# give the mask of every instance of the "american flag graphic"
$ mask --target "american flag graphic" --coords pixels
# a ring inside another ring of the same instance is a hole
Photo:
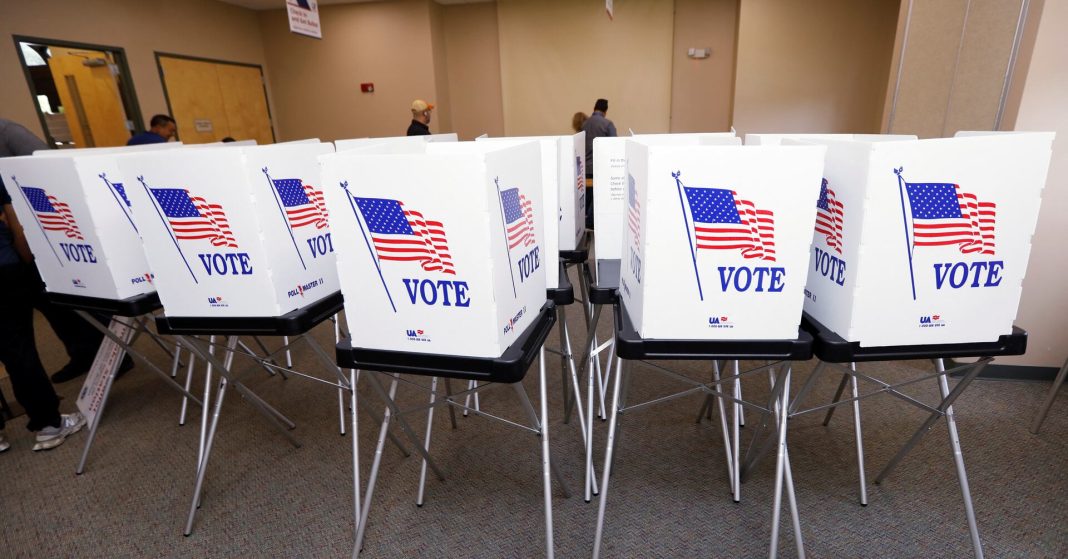
[[[635,186],[634,176],[628,175],[628,226],[633,235],[634,245],[638,245],[640,241],[640,203],[637,197]]]
[[[301,179],[292,178],[290,179],[272,179],[273,186],[277,191],[285,209],[286,217],[291,227],[295,228],[312,225],[317,229],[323,229],[328,228],[328,214],[322,192],[307,184],[303,184]]]
[[[389,199],[367,198],[353,197],[368,225],[379,260],[388,261],[412,261],[419,262],[424,270],[456,275],[451,257],[444,228],[441,222],[427,219],[418,211],[406,209],[402,201]]]
[[[125,190],[123,183],[109,183],[115,190],[127,207],[133,207],[127,196]]]
[[[718,250],[740,250],[743,257],[775,261],[774,216],[772,211],[759,209],[750,201],[738,198],[736,192],[724,189],[684,187],[693,221],[697,249]]]
[[[815,226],[816,233],[825,235],[827,245],[838,253],[842,255],[843,243],[844,206],[836,197],[834,191],[828,188],[828,181],[824,178],[822,182],[820,194],[817,204],[817,212]]]
[[[213,246],[237,248],[238,245],[229,227],[228,220],[222,206],[208,203],[204,198],[190,195],[186,189],[167,188],[158,189],[152,188],[151,192],[159,203],[177,240],[209,240]]]
[[[521,245],[528,246],[535,244],[534,227],[534,218],[532,204],[525,196],[519,193],[518,188],[513,188],[500,192],[505,219],[509,250]]]
[[[61,202],[54,196],[48,195],[44,189],[35,187],[21,187],[38,219],[45,230],[63,232],[69,239],[84,240],[83,236],[79,229],[68,204]]]
[[[962,191],[956,183],[906,183],[905,184],[911,210],[913,247],[956,245],[961,253],[995,254],[995,233],[996,203],[982,202],[973,194]]]

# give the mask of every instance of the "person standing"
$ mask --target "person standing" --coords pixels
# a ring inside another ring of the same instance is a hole
[[[152,117],[150,121],[150,129],[132,136],[128,141],[126,145],[139,145],[159,143],[165,143],[175,136],[176,132],[176,123],[174,119],[168,115],[158,114]]]
[[[27,269],[23,274],[5,276],[5,285],[17,278],[25,281],[25,300],[33,307],[38,309],[46,318],[65,348],[70,360],[64,367],[52,375],[53,382],[67,382],[88,372],[104,335],[69,308],[57,307],[49,301],[37,269],[27,248],[21,260]],[[32,155],[34,151],[47,149],[47,145],[26,128],[10,120],[0,119],[0,157]],[[15,215],[12,210],[7,227],[14,230]],[[5,203],[10,204],[10,193],[4,192]],[[0,320],[6,319],[0,314]],[[16,230],[21,234],[21,227]]]
[[[415,99],[411,106],[412,120],[407,130],[406,136],[430,135],[431,133],[428,126],[431,120],[431,113],[435,106],[421,99]]]
[[[613,122],[605,117],[608,109],[608,103],[606,99],[601,98],[596,100],[593,113],[582,125],[582,129],[585,133],[585,144],[586,148],[585,159],[585,169],[587,182],[586,197],[586,224],[587,228],[593,229],[593,208],[594,200],[592,184],[593,172],[593,140],[599,137],[613,137],[617,136],[616,128]]]
[[[11,200],[0,179],[0,285],[4,286],[5,294],[0,300],[0,359],[9,375],[15,398],[24,408],[28,417],[27,429],[36,433],[34,450],[47,450],[60,445],[70,435],[80,430],[87,421],[81,413],[63,414],[59,413],[59,399],[42,366],[35,344],[33,325],[33,301],[38,298],[40,282],[27,245],[11,205]],[[4,435],[5,419],[0,413],[0,453],[11,447]]]

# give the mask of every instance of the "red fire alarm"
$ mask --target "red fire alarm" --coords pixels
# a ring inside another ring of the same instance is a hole
[[[361,92],[366,93],[373,93],[374,91],[374,84],[372,83],[361,83],[360,86]]]

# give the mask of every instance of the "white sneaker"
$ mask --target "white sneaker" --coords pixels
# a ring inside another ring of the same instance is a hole
[[[10,444],[4,436],[3,432],[0,432],[0,452],[4,452],[10,448]]]
[[[36,436],[36,442],[33,448],[34,451],[46,450],[54,448],[60,445],[65,441],[66,437],[79,431],[87,423],[85,418],[79,411],[71,414],[63,414],[61,417],[61,425],[58,427],[47,427],[39,431]]]

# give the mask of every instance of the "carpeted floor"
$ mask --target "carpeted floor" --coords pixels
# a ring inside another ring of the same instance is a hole
[[[299,378],[269,377],[261,368],[242,375],[249,386],[293,420],[303,446],[295,449],[232,390],[228,395],[192,536],[181,536],[192,492],[200,410],[193,408],[187,426],[177,426],[180,397],[140,366],[116,383],[84,475],[74,475],[87,430],[51,452],[31,453],[32,439],[19,417],[6,429],[13,448],[0,456],[0,557],[341,557],[351,555],[353,538],[351,436],[339,437],[337,390]],[[859,507],[851,415],[839,412],[826,428],[819,412],[791,419],[788,441],[808,557],[970,557],[972,552],[944,421],[940,422],[881,486],[869,483],[923,419],[923,412],[884,395],[864,402],[863,413],[870,505]],[[701,397],[691,396],[625,415],[607,510],[603,557],[767,557],[774,460],[766,459],[742,488],[742,503],[731,502],[718,423],[694,423]],[[460,418],[454,431],[445,412],[435,414],[432,453],[448,476],[445,482],[430,478],[425,506],[414,507],[420,462],[387,444],[362,557],[536,557],[545,555],[539,438],[481,417]],[[977,380],[955,406],[986,557],[1068,557],[1068,394],[1060,395],[1040,436],[1026,429],[1049,384]],[[559,359],[548,360],[552,453],[571,489],[570,499],[554,488],[556,556],[579,559],[591,555],[598,499],[587,505],[582,498],[582,449],[576,421],[562,425]],[[639,364],[631,390],[630,403],[664,394],[680,385]],[[482,396],[482,408],[521,421],[523,415],[512,390],[497,388]],[[925,361],[861,365],[876,376],[902,380],[930,367]],[[360,413],[361,472],[365,483],[377,429],[366,414]],[[56,370],[66,360],[50,332],[39,333],[47,369]],[[742,383],[746,399],[760,399],[767,393],[767,377],[760,373]],[[327,376],[305,345],[293,352],[297,366]],[[711,376],[707,363],[672,363],[671,367],[701,380]],[[830,398],[837,375],[826,375],[808,401],[813,404]],[[780,556],[793,556],[795,548],[784,507]],[[358,391],[361,403],[381,414],[381,405],[364,380]],[[910,388],[909,393],[936,402],[936,384],[930,380]],[[73,410],[78,381],[59,386],[65,411]],[[595,461],[600,472],[607,423],[597,421]],[[412,386],[401,387],[402,408],[414,406],[422,397]],[[313,334],[328,351],[334,339],[331,327],[323,324]],[[570,312],[573,343],[578,347],[583,329],[579,312]],[[164,354],[146,339],[137,346],[163,365]],[[814,367],[810,362],[795,365],[794,390]],[[537,365],[524,382],[537,406]],[[426,416],[410,417],[421,435]],[[757,419],[750,413],[743,446]],[[609,335],[607,316],[602,319],[601,337]]]

